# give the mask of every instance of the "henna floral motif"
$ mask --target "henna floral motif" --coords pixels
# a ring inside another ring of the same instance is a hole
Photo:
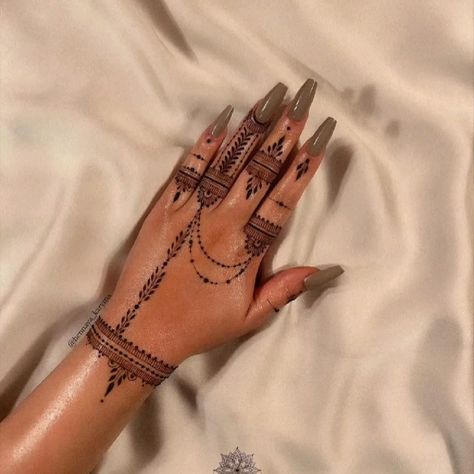
[[[256,193],[263,187],[263,183],[270,184],[275,180],[279,173],[282,165],[282,161],[280,157],[283,153],[283,144],[286,136],[283,136],[278,140],[264,149],[259,150],[256,154],[250,161],[246,169],[250,175],[246,187],[246,199],[249,199],[252,195]]]
[[[260,216],[256,213],[249,221],[243,230],[246,234],[246,249],[250,255],[257,256],[264,252],[279,233],[281,229],[281,227]]]
[[[142,380],[143,385],[148,384],[156,387],[172,373],[177,367],[167,364],[162,360],[140,348],[132,342],[128,340],[110,326],[99,316],[87,334],[88,343],[99,352],[99,356],[106,356],[109,360],[108,364],[111,368],[110,375],[104,397],[108,395],[114,387],[118,386],[126,379],[133,381],[139,378]]]
[[[307,158],[296,166],[296,180],[300,179],[308,170],[309,166],[310,159],[308,158]]]
[[[177,186],[177,190],[174,197],[173,202],[177,201],[183,192],[189,192],[194,190],[197,186],[201,178],[201,176],[194,167],[184,166],[183,164],[179,169],[176,175],[175,180]]]

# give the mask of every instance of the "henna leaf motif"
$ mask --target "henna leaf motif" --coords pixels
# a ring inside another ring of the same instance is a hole
[[[232,168],[236,163],[244,151],[246,146],[252,137],[245,128],[239,133],[236,141],[227,151],[224,159],[219,165],[219,171],[222,173],[229,173]]]
[[[246,187],[246,199],[249,199],[252,195],[253,194],[257,193],[262,187],[262,180],[254,176],[252,176],[248,179]]]
[[[283,152],[283,145],[285,138],[284,134],[280,139],[267,147],[267,154],[268,154],[276,158],[282,154]]]
[[[300,179],[308,170],[309,164],[309,159],[307,158],[302,162],[297,165],[296,170],[297,173],[296,180]]]

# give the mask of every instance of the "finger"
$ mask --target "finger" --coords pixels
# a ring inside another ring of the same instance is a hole
[[[250,217],[270,187],[277,179],[283,165],[299,138],[307,120],[308,112],[316,92],[317,84],[313,79],[307,79],[299,90],[292,101],[286,108],[283,114],[272,131],[239,175],[235,183],[222,203],[220,207],[227,210],[231,208],[233,213],[245,221]]]
[[[268,246],[275,237],[290,215],[295,206],[317,170],[323,158],[326,147],[336,126],[336,120],[330,117],[323,122],[310,139],[306,141],[284,174],[250,219],[244,229],[247,235],[248,245],[256,245]]]
[[[219,115],[212,124],[208,126],[200,136],[176,172],[165,191],[167,194],[171,207],[175,209],[180,207],[187,202],[199,183],[219,147],[222,143],[227,133],[227,126],[233,112],[233,107],[229,104]]]
[[[295,299],[305,291],[321,288],[329,282],[333,280],[344,272],[341,266],[337,265],[321,270],[315,267],[297,267],[279,272],[255,290],[254,299],[250,306],[244,321],[244,327],[246,333],[261,326],[273,314],[277,313],[287,304]]]
[[[272,118],[284,98],[287,88],[284,84],[278,83],[268,94],[253,107],[242,121],[232,137],[221,150],[212,165],[208,169],[199,185],[198,198],[202,207],[211,207],[219,203],[227,194],[238,174],[268,128]]]

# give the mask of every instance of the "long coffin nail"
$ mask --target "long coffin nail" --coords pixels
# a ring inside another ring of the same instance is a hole
[[[273,115],[282,102],[287,90],[287,86],[280,82],[271,89],[268,93],[259,103],[256,109],[255,113],[255,117],[259,122],[263,124],[269,122],[272,118]]]
[[[234,108],[229,104],[219,115],[216,119],[211,125],[211,130],[210,134],[214,137],[219,137],[229,122],[232,115]]]
[[[295,120],[302,120],[305,116],[314,98],[315,93],[317,88],[317,84],[315,80],[311,79],[307,79],[296,94],[289,107],[288,115],[290,119]]]
[[[342,274],[344,271],[342,267],[338,265],[335,265],[321,270],[314,273],[307,277],[304,281],[304,286],[306,290],[312,290],[320,287]]]
[[[337,122],[334,118],[328,117],[318,128],[311,138],[309,139],[309,143],[307,149],[308,153],[315,156],[319,155],[323,152],[327,145],[333,133],[336,126]]]

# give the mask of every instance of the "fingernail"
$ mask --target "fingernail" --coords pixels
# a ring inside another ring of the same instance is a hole
[[[300,120],[304,118],[314,98],[315,93],[317,88],[317,82],[312,79],[307,79],[296,94],[289,107],[288,115],[290,119],[295,120]]]
[[[307,149],[308,153],[315,156],[319,155],[323,152],[327,145],[333,133],[336,126],[337,122],[334,118],[328,117],[318,128],[311,138],[309,139],[309,143]]]
[[[314,273],[307,277],[304,281],[304,286],[306,290],[312,290],[320,287],[339,276],[344,272],[343,268],[339,265],[335,265],[321,270]]]
[[[210,134],[214,137],[219,137],[229,122],[232,115],[234,108],[229,104],[219,115],[216,119],[211,125],[211,130]]]
[[[283,101],[285,95],[287,90],[287,86],[280,82],[271,89],[268,93],[259,103],[255,112],[255,118],[261,123],[266,123],[271,120],[274,113]]]

